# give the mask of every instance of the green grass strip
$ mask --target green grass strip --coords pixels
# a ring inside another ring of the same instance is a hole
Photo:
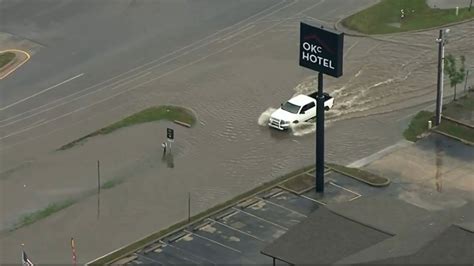
[[[410,141],[414,141],[418,140],[418,136],[427,131],[428,131],[428,121],[433,118],[433,114],[432,112],[424,111],[420,111],[411,121],[408,127],[404,132],[403,134],[406,139]]]
[[[67,200],[62,202],[49,204],[48,206],[44,208],[21,217],[19,222],[15,225],[12,231],[33,223],[37,221],[45,218],[57,212],[70,206],[76,202],[77,201],[70,199],[72,200]]]
[[[374,186],[386,186],[391,183],[390,179],[383,177],[377,175],[367,171],[359,169],[360,168],[353,168],[340,165],[336,164],[328,163],[327,165],[335,171],[347,175],[367,184]]]
[[[445,115],[449,117],[456,118],[462,113],[466,112],[466,111],[470,112],[474,112],[474,94],[470,95],[466,95],[457,99],[456,101],[453,101],[445,106],[445,109],[443,109],[443,115]]]
[[[160,106],[148,108],[123,119],[106,127],[105,127],[87,135],[62,146],[57,150],[65,150],[73,147],[89,138],[100,135],[104,135],[109,134],[119,129],[143,123],[151,122],[161,120],[163,119],[171,121],[180,121],[190,125],[194,125],[196,121],[195,117],[191,111],[185,108],[176,106]]]
[[[110,189],[118,185],[123,183],[124,182],[124,178],[115,178],[110,180],[109,180],[100,185],[101,189]]]
[[[0,54],[0,68],[1,68],[11,62],[15,57],[16,56],[15,53],[11,52],[5,52]]]
[[[466,140],[472,143],[474,143],[474,130],[465,126],[456,123],[448,120],[443,119],[439,126],[438,125],[437,130],[461,139]]]
[[[457,17],[454,9],[432,9],[427,5],[425,0],[383,0],[377,4],[355,14],[343,20],[342,24],[346,27],[353,30],[367,34],[383,34],[430,28],[474,18],[474,8],[469,12],[467,7],[459,9],[459,13]],[[404,19],[401,18],[401,9],[404,9]]]

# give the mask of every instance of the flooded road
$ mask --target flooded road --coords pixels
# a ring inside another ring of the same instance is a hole
[[[46,248],[55,254],[54,263],[68,260],[68,246],[61,244],[72,235],[82,236],[82,243],[96,243],[82,249],[84,262],[186,217],[187,192],[191,192],[193,200],[193,215],[276,177],[315,162],[315,148],[314,123],[304,123],[284,133],[265,127],[269,114],[282,103],[298,93],[308,93],[315,90],[315,73],[297,66],[299,23],[317,17],[329,25],[355,7],[354,1],[340,1],[341,9],[337,16],[323,12],[334,4],[328,1],[285,1],[282,5],[268,11],[265,15],[194,46],[192,51],[138,67],[130,72],[88,91],[77,90],[77,94],[22,115],[1,125],[2,169],[13,169],[0,179],[2,190],[2,229],[8,228],[21,215],[70,198],[80,198],[80,202],[51,218],[2,236],[1,243],[6,254],[13,254],[18,241],[26,241],[37,257],[46,258]],[[344,74],[340,79],[325,77],[325,90],[335,97],[334,108],[327,112],[326,137],[326,158],[331,161],[346,164],[364,157],[398,141],[411,115],[434,103],[436,78],[436,30],[426,32],[410,33],[372,38],[346,36]],[[164,121],[121,130],[108,136],[95,138],[71,150],[56,153],[52,151],[70,141],[147,107],[163,104],[173,104],[188,107],[196,113],[199,122],[190,130]],[[453,35],[445,53],[464,54],[469,65],[474,57],[472,28],[474,23],[452,26]],[[81,196],[97,187],[95,163],[99,158],[103,166],[104,182],[123,177],[124,182],[101,194],[101,217],[96,219],[97,199]],[[163,158],[161,144],[166,138],[166,127],[174,127],[176,141],[173,145],[172,155]],[[40,240],[48,238],[52,245],[39,245]],[[62,232],[54,230],[58,225],[64,226]],[[47,229],[32,235],[39,227]],[[111,245],[110,236],[118,238]],[[370,3],[362,0],[357,5]],[[445,95],[451,91],[447,86]]]

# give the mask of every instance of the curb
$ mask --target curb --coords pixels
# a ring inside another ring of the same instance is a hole
[[[339,216],[344,218],[361,225],[368,227],[372,229],[388,235],[392,236],[392,237],[396,235],[396,234],[387,230],[382,229],[369,223],[365,223],[358,220],[347,215],[342,214],[335,210],[330,208],[331,207],[327,207],[328,210],[333,213]]]
[[[187,123],[177,120],[174,120],[173,122],[179,125],[189,128],[191,128],[191,125]]]
[[[388,180],[385,182],[380,184],[374,183],[371,182],[356,176],[348,173],[342,170],[333,168],[334,167],[326,166],[327,167],[331,169],[332,169],[332,171],[342,174],[357,180],[361,182],[365,183],[371,186],[378,187],[383,187],[388,186],[391,182],[392,181],[388,178],[385,178]]]
[[[469,128],[474,129],[474,125],[471,125],[460,121],[447,116],[442,115],[441,118],[455,123]]]
[[[18,62],[17,56],[10,62],[4,66],[0,69],[0,80],[4,79],[5,78],[15,71],[17,69],[27,62],[31,58],[30,54],[25,51],[21,50],[13,49],[8,49],[6,50],[0,51],[0,53],[9,52],[19,53],[23,53],[26,57],[26,59],[22,61]],[[12,69],[8,70],[6,70],[10,67],[12,67]],[[6,71],[6,73],[3,73],[1,72]],[[17,63],[16,65],[14,64]],[[12,66],[13,64],[13,68]]]
[[[384,157],[389,154],[399,149],[412,145],[414,142],[403,139],[396,143],[377,152],[368,156],[355,161],[347,165],[347,167],[354,168],[359,168],[364,166],[374,161]]]
[[[432,129],[431,131],[436,133],[447,137],[461,142],[467,145],[474,146],[474,143],[463,139],[452,135],[438,130],[436,129]]]

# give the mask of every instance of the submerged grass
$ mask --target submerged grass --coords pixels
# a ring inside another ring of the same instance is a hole
[[[474,129],[464,126],[448,120],[443,120],[437,128],[437,130],[463,140],[470,141],[468,142],[474,143]]]
[[[19,222],[15,225],[12,231],[33,223],[37,221],[45,218],[55,213],[72,205],[77,201],[75,200],[69,199],[71,200],[66,200],[61,202],[48,204],[48,206],[44,208],[25,215],[21,217]]]
[[[330,164],[326,164],[335,171],[352,177],[358,180],[373,186],[384,186],[388,185],[391,182],[389,178],[379,176],[370,172],[357,168],[353,168],[331,163]]]
[[[11,52],[3,52],[5,53],[0,53],[0,68],[1,68],[11,62],[15,57],[16,56],[15,53]]]
[[[89,138],[100,135],[105,135],[113,132],[119,129],[143,123],[151,122],[166,119],[164,120],[174,121],[176,120],[190,125],[194,125],[196,121],[195,117],[191,111],[185,108],[176,106],[160,106],[148,108],[123,119],[106,127],[105,127],[87,135],[62,146],[57,150],[65,150],[71,148],[80,143],[83,142]]]
[[[428,131],[428,121],[433,118],[433,114],[432,112],[424,111],[420,111],[411,121],[408,127],[404,132],[403,134],[404,136],[407,140],[415,142],[421,134],[427,131]]]

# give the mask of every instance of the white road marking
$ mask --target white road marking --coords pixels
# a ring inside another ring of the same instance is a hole
[[[256,197],[263,201],[270,204],[286,210],[301,216],[303,217],[307,217],[308,216],[301,213],[286,207],[270,201],[259,197]]]
[[[272,222],[268,220],[258,216],[245,211],[234,207],[231,207],[234,209],[247,215],[255,218],[265,222],[267,223],[275,226],[285,230],[287,231],[289,229],[285,227],[278,224]]]
[[[354,41],[354,44],[349,47],[345,52],[343,56],[343,58],[347,58],[346,57],[349,53],[360,41],[358,39],[355,43]]]
[[[157,262],[160,266],[161,265],[163,264],[161,263],[160,262],[148,257],[145,255],[140,254],[136,253],[134,254],[140,259],[144,259],[148,261],[156,264]]]
[[[93,117],[101,114],[102,113],[98,114],[94,114],[84,119],[78,120],[76,120],[73,122],[64,127],[55,129],[48,132],[44,134],[39,135],[35,135],[34,137],[27,138],[8,146],[6,145],[0,145],[0,151],[2,151],[7,150],[27,142],[32,141],[38,139],[42,137],[48,136],[55,133],[75,126],[89,120]],[[107,110],[108,112],[113,111],[122,107],[124,107],[119,105],[120,106],[115,106]]]
[[[176,69],[166,72],[156,77],[149,79],[149,80],[125,90],[88,105],[74,110],[34,126],[23,129],[6,135],[0,138],[0,140],[13,136],[17,135],[48,123],[55,121],[69,115],[104,102],[113,98],[141,87],[144,85],[156,80],[174,73],[187,67],[195,64],[222,52],[243,42],[247,40],[255,37],[262,34],[284,22],[284,21],[274,24],[256,33],[241,39],[237,41],[232,44],[218,50],[214,52],[189,63],[176,68]],[[286,7],[295,4],[296,2],[291,4],[284,7]]]
[[[166,55],[136,67],[123,73],[109,79],[98,84],[92,86],[87,89],[81,90],[80,92],[84,91],[98,86],[108,81],[110,81],[127,74],[136,70],[152,64],[160,60],[164,59],[181,51],[187,48],[192,46],[194,47],[187,51],[158,64],[153,66],[148,67],[147,69],[141,70],[141,72],[144,72],[160,66],[183,56],[202,47],[210,44],[220,39],[215,39],[204,43],[198,46],[193,46],[196,44],[212,37],[220,33],[221,32],[233,27],[253,18],[258,15],[278,5],[283,2],[280,2],[245,19],[239,22],[225,28],[216,32],[215,33],[172,52]],[[296,1],[292,3],[279,8],[276,10],[259,18],[255,21],[253,23],[271,15],[272,14],[282,9],[290,6],[296,3]],[[74,93],[74,94],[61,98],[62,99],[75,95],[79,92]],[[237,31],[242,28],[247,26],[248,24],[236,29]],[[47,104],[45,105],[51,104],[51,102]],[[101,90],[96,90],[97,92]],[[12,119],[9,118],[5,120]],[[6,121],[4,120],[0,122]]]
[[[231,35],[220,40],[219,42],[222,42],[232,38],[246,31],[255,27],[255,25],[251,25]]]
[[[25,51],[16,49],[10,49],[6,50],[0,51],[0,53],[12,51],[15,52],[20,52],[26,55],[26,60],[17,65],[11,69],[7,72],[0,75],[0,80],[1,80],[5,78],[15,71],[24,64],[28,61],[29,61],[31,57],[29,53]]]
[[[14,103],[8,105],[4,107],[0,108],[0,111],[3,111],[18,104],[26,101],[32,98],[51,90],[59,86],[71,81],[84,75],[84,73],[82,73],[75,76],[57,84],[50,87],[20,100]]]
[[[242,251],[236,249],[226,245],[214,240],[197,234],[189,231],[187,230],[182,230],[185,232],[191,234],[200,238],[216,244],[230,250],[234,251],[238,253],[242,253]]]
[[[4,136],[0,138],[0,140],[13,136],[17,135],[48,123],[55,121],[73,113],[78,112],[85,109],[90,107],[101,103],[125,93],[136,89],[146,84],[180,70],[189,66],[197,63],[222,52],[243,42],[247,40],[255,37],[262,34],[275,27],[281,24],[287,20],[293,18],[288,18],[272,25],[262,30],[238,41],[217,51],[200,58],[187,64],[181,66],[173,70],[167,72],[161,75],[144,82],[138,85],[110,96],[106,98],[89,105],[79,108],[55,118],[51,119],[40,124],[11,133]],[[275,11],[260,18],[257,21],[268,16],[275,12],[293,5],[296,4],[296,0],[295,2],[286,5],[276,10]],[[324,0],[312,6],[304,10],[312,8],[324,2]],[[296,13],[296,15],[301,14],[305,10]],[[154,61],[147,63],[148,65]],[[179,50],[177,50],[172,53],[175,53]],[[141,66],[136,68],[143,67]],[[214,35],[218,33],[212,34]]]
[[[37,121],[36,121],[33,123],[31,124],[34,125],[40,123],[46,120],[47,119],[41,119]],[[0,125],[0,127],[1,127],[1,126]]]
[[[327,204],[323,202],[317,200],[301,194],[302,195],[298,195],[300,196],[307,199],[312,201],[323,205],[326,206]]]
[[[362,195],[356,192],[341,186],[336,184],[331,181],[329,183],[337,187],[347,191],[356,195],[359,197],[362,196]]]
[[[16,120],[10,122],[3,125],[0,125],[0,128],[8,126],[24,120],[41,114],[59,107],[72,102],[76,101],[89,95],[101,91],[110,86],[118,83],[118,85],[111,88],[111,91],[116,89],[138,79],[147,75],[151,73],[152,72],[148,72],[144,74],[137,76],[122,83],[116,82],[106,86],[100,89],[93,91],[87,93],[67,101],[65,101],[57,105],[32,114]],[[33,123],[35,124],[29,125],[32,126],[38,123]],[[43,119],[43,121],[45,120],[47,119]]]
[[[190,252],[184,249],[178,247],[172,244],[164,242],[165,241],[160,240],[159,242],[163,244],[171,247],[184,253],[186,253],[201,260],[205,261],[213,265],[215,265],[217,264],[207,259]],[[192,262],[195,263],[195,261]]]
[[[12,116],[0,121],[0,123],[6,122],[13,119],[31,112],[35,111],[52,104],[63,100],[94,88],[113,80],[118,76],[111,78],[94,85],[78,91],[69,95],[60,98],[29,110],[19,114]],[[126,80],[135,77],[137,77],[142,72],[138,72],[138,73],[130,75],[130,76],[114,82],[105,86],[97,91],[99,91],[106,88]],[[57,106],[61,106],[61,103],[60,105]],[[50,110],[52,109],[47,109]]]
[[[357,196],[353,198],[352,198],[348,201],[352,201],[357,199],[361,197],[362,197],[362,195],[358,195],[360,196]]]
[[[221,225],[230,229],[238,232],[244,235],[246,235],[262,242],[266,242],[266,241],[258,237],[251,234],[238,229],[226,224],[216,220],[210,218],[206,218],[209,220],[216,223]]]

